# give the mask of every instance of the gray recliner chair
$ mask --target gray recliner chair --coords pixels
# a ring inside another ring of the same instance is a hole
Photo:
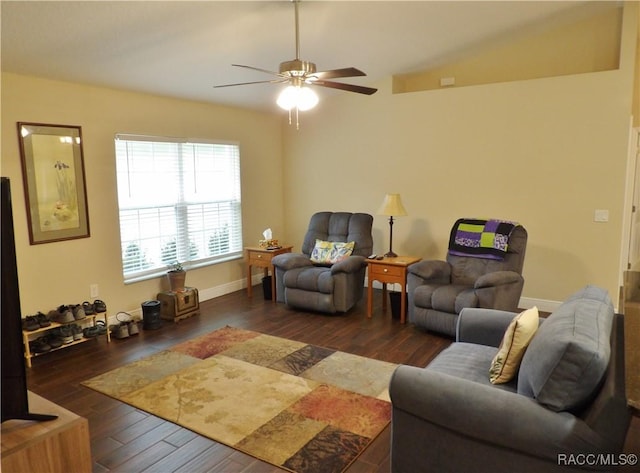
[[[354,306],[362,297],[364,289],[364,280],[366,269],[366,257],[373,252],[372,226],[373,218],[370,214],[341,212],[318,212],[312,216],[301,249],[301,253],[288,253],[275,256],[272,261],[275,270],[277,301],[283,302],[292,307],[314,311],[329,313],[346,312]],[[310,260],[317,240],[335,242],[354,242],[355,246],[351,255],[331,265],[314,263]]]
[[[483,308],[516,311],[524,283],[522,275],[527,239],[527,231],[520,225],[512,225],[508,235],[500,235],[509,242],[502,251],[492,249],[488,254],[482,252],[481,248],[465,247],[456,243],[465,225],[484,222],[501,222],[494,220],[459,219],[453,226],[450,235],[449,250],[445,261],[433,260],[424,260],[409,266],[407,278],[408,308],[408,321],[419,327],[453,337],[455,336],[458,317],[463,308]],[[467,240],[473,240],[473,233]],[[480,240],[480,231],[477,236]]]

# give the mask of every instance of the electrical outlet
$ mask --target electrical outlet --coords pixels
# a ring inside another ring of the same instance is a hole
[[[90,287],[90,296],[93,300],[94,299],[99,297],[99,291],[98,284],[91,284]]]
[[[603,209],[596,209],[594,212],[594,222],[608,222],[609,220],[609,210]]]

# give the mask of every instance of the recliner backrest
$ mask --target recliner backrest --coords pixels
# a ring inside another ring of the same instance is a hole
[[[451,265],[452,269],[451,281],[453,284],[470,285],[479,277],[490,272],[501,271],[512,271],[522,274],[528,236],[525,228],[519,225],[513,231],[509,239],[508,249],[503,260],[488,259],[468,256],[462,256],[447,254],[446,260]]]
[[[360,213],[338,212],[318,212],[311,217],[308,229],[303,241],[301,252],[307,255],[310,255],[315,245],[316,239],[327,241],[347,242],[354,241],[355,245],[353,255],[366,256],[370,255],[373,250],[373,245],[372,230],[373,218],[370,214]]]

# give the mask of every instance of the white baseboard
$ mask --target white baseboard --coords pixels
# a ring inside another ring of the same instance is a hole
[[[228,294],[246,288],[246,279],[244,279],[230,282],[222,285],[201,289],[199,289],[199,298],[200,302],[208,300]],[[547,312],[552,312],[560,306],[562,302],[549,300],[526,297],[521,297],[519,303],[519,308],[528,309],[537,306],[540,311]],[[132,310],[126,312],[131,315],[134,320],[142,320],[142,307]],[[260,284],[262,280],[262,274],[257,274],[252,276],[252,281],[253,285]],[[108,324],[117,324],[116,313],[108,315]],[[376,289],[382,289],[382,284],[378,281],[374,281],[373,286]],[[388,285],[388,290],[400,290],[399,285]],[[368,282],[365,278],[365,288],[368,288]]]
[[[541,311],[550,313],[556,310],[561,304],[561,302],[541,299],[531,298],[525,297],[521,297],[519,303],[519,308],[527,309],[531,308],[535,306]]]
[[[246,288],[246,279],[233,281],[222,285],[202,289],[198,289],[199,302],[201,302],[225,295]],[[140,305],[138,308],[126,311],[130,315],[133,320],[141,321],[143,318],[142,309]],[[108,324],[118,324],[117,316],[117,312],[108,315]],[[262,282],[262,274],[252,275],[252,281],[254,285]]]

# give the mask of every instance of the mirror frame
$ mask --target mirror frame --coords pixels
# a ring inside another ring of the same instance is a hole
[[[84,164],[81,126],[76,126],[18,122],[17,125],[20,150],[30,243],[31,245],[89,237],[90,234]]]

